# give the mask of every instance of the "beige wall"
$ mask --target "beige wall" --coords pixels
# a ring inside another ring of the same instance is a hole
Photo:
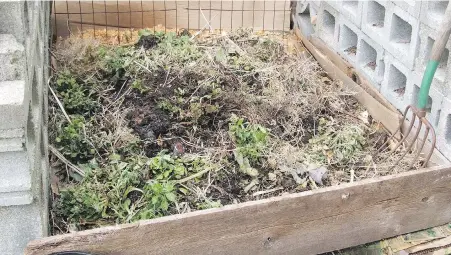
[[[96,1],[92,2],[64,1],[55,1],[53,25],[58,36],[67,36],[69,30],[76,34],[80,29],[93,28],[100,30],[105,28],[106,23],[110,29],[125,28],[135,28],[152,27],[156,25],[165,25],[169,28],[183,28],[198,29],[206,26],[206,20],[211,20],[212,29],[233,29],[241,27],[253,27],[259,30],[289,30],[289,0],[269,1],[264,0],[254,1],[230,0],[228,1],[124,1]]]

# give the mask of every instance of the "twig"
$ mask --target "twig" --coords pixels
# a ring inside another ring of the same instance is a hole
[[[141,67],[146,70],[150,73],[151,73],[153,72],[146,67],[140,63],[135,60],[133,62]]]
[[[164,83],[162,86],[163,87],[165,87],[167,82],[168,77],[170,73],[171,68],[169,66],[169,68],[166,75]]]
[[[270,190],[259,191],[252,194],[252,196],[257,197],[255,196],[263,195],[269,193],[270,193],[283,189],[282,187],[277,187],[279,188],[268,189]]]
[[[59,106],[63,113],[63,114],[66,118],[69,123],[72,123],[71,120],[65,110],[62,104],[53,90],[50,85],[49,83],[48,86],[52,94],[57,102],[58,106]]]
[[[85,176],[85,172],[81,169],[73,164],[68,160],[55,148],[51,145],[48,145],[50,151],[60,160],[64,163],[71,169],[79,174],[84,177]]]
[[[355,173],[354,169],[351,169],[350,172],[350,183],[353,183],[354,181]]]
[[[188,181],[195,178],[199,177],[213,169],[210,168],[207,168],[203,170],[187,177],[180,180],[176,181],[177,184],[180,184]]]
[[[310,182],[312,189],[318,189],[318,187],[313,179],[309,176],[308,178]]]
[[[191,40],[192,40],[201,33],[204,31],[207,26],[210,27],[210,31],[211,30],[211,26],[210,24],[213,19],[217,17],[218,14],[217,14],[212,18],[211,18],[209,22],[208,20],[206,25],[204,25],[204,27],[194,34],[190,39]],[[202,14],[203,16],[203,13]]]

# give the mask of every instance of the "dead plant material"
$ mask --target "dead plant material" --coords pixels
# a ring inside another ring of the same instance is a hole
[[[344,90],[340,82],[331,80],[313,59],[299,56],[287,47],[280,34],[241,29],[230,33],[203,33],[193,37],[149,30],[129,32],[129,44],[122,46],[111,44],[109,36],[99,41],[88,38],[72,37],[55,45],[54,54],[59,70],[50,84],[71,120],[70,124],[55,99],[50,96],[50,143],[71,163],[84,171],[84,178],[65,175],[66,171],[59,171],[59,181],[64,184],[54,202],[52,221],[63,223],[54,227],[55,232],[66,231],[70,228],[85,229],[107,224],[120,223],[209,208],[361,180],[410,170],[408,156],[393,171],[389,171],[391,162],[381,162],[385,152],[373,157],[376,148],[388,138],[385,130],[367,114],[352,96],[353,92]],[[63,167],[58,158],[51,157],[56,167]],[[394,152],[393,159],[397,159],[399,152]]]

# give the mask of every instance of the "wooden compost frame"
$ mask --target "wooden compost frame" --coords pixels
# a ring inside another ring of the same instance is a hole
[[[183,254],[317,254],[375,241],[401,234],[444,224],[451,221],[451,167],[448,161],[436,150],[432,159],[436,165],[425,169],[360,181],[346,184],[261,200],[188,213],[141,221],[134,223],[101,228],[45,238],[30,242],[25,252],[26,255],[45,254],[64,251],[82,251],[100,255]],[[303,44],[332,78],[342,80],[345,87],[352,89],[356,92],[355,96],[367,109],[374,118],[382,122],[392,132],[399,124],[400,114],[361,78],[360,86],[349,77],[355,71],[337,55],[329,50],[316,38],[306,38],[296,29],[295,34],[302,39]]]

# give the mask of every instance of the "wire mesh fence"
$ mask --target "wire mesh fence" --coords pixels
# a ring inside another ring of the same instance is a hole
[[[52,18],[54,35],[58,37],[64,37],[72,33],[82,33],[89,29],[95,37],[96,33],[107,33],[111,31],[118,31],[128,29],[134,30],[146,28],[155,29],[169,29],[177,31],[181,29],[196,30],[231,30],[243,27],[251,27],[257,30],[289,31],[290,25],[290,0],[258,0],[254,1],[246,0],[186,1],[80,1],[61,1],[54,0],[53,5]]]

